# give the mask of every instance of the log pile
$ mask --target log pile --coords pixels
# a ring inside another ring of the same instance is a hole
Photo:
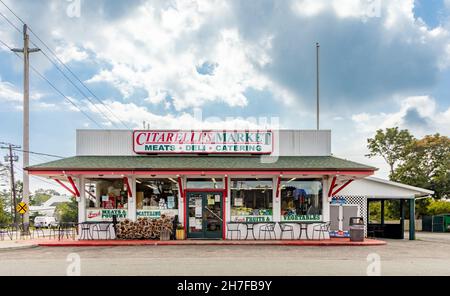
[[[163,214],[159,219],[139,218],[134,222],[128,219],[123,220],[117,224],[116,233],[116,239],[160,239],[161,233],[165,233],[169,232],[171,234],[173,231],[173,218],[167,216]]]

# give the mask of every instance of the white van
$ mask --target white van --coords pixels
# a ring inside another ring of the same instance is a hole
[[[55,217],[41,216],[36,216],[34,220],[34,225],[36,228],[40,228],[47,227],[56,226],[57,224]]]

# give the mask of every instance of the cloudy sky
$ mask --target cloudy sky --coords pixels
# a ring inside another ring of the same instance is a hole
[[[321,129],[332,129],[333,153],[337,156],[379,167],[378,176],[387,177],[388,169],[381,159],[366,159],[366,140],[379,128],[397,126],[410,129],[417,137],[433,133],[450,135],[450,0],[320,0],[236,1],[190,0],[168,1],[2,0],[33,29],[31,40],[51,58],[56,54],[89,89],[92,94],[73,77],[73,86],[42,53],[32,53],[31,65],[79,108],[75,107],[38,75],[31,73],[31,143],[30,150],[65,156],[75,155],[75,129],[80,128],[141,128],[144,120],[153,128],[223,128],[274,127],[304,129],[315,129],[315,42],[320,42],[321,74]],[[0,43],[0,141],[21,144],[22,118],[21,112],[22,62]],[[12,47],[22,47],[22,35],[0,15],[0,40]],[[20,29],[23,24],[0,2],[0,12]],[[31,155],[31,163],[50,161],[51,157]],[[32,189],[51,185],[32,178]],[[72,77],[68,70],[60,65],[67,76]]]

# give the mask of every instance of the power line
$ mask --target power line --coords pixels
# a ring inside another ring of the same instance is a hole
[[[13,150],[22,152],[29,153],[37,155],[47,156],[51,157],[60,158],[65,158],[65,157],[57,155],[44,153],[31,151],[27,151],[18,149],[13,149]]]
[[[29,175],[32,177],[38,180],[49,184],[55,187],[57,187],[57,185],[52,183],[41,177],[40,177],[33,175]],[[13,166],[18,170],[24,171],[23,168],[20,167],[16,165]]]
[[[93,104],[102,115],[105,116],[88,97],[76,86],[54,62],[54,61],[49,58],[45,53],[43,53],[46,58],[65,76],[67,80],[71,83],[79,90],[82,95],[88,99],[91,104]],[[21,33],[20,29],[11,22],[5,15],[0,12],[0,15],[13,27],[20,33]],[[58,90],[53,87],[54,89],[65,97],[73,104],[70,99],[69,99]],[[12,48],[9,46],[4,42],[0,40],[1,42],[2,43],[12,51]],[[38,76],[39,74],[44,80],[48,80],[44,77],[42,77],[43,75],[38,72]],[[36,72],[38,71],[35,69],[30,64],[30,67]],[[76,106],[75,106],[77,109],[84,113],[81,109]],[[96,125],[100,128],[101,128],[99,124],[97,122]],[[114,124],[108,117],[104,117],[106,118]],[[13,51],[15,54],[21,58],[18,54]],[[31,42],[32,44],[36,46],[32,41]],[[22,21],[19,17],[17,18],[21,21]],[[1,0],[0,1],[0,2],[4,4],[6,6]],[[88,118],[90,118],[89,115]]]
[[[30,67],[39,77],[47,82],[56,92],[62,96],[71,104],[84,115],[90,120],[98,127],[101,129],[102,128],[98,122],[96,121],[79,107],[69,98],[65,95],[52,83],[42,74],[35,68],[30,63]],[[0,43],[1,43],[5,46],[11,50],[13,49],[3,41],[0,38]],[[14,52],[16,56],[22,59],[23,59],[21,56]]]
[[[117,119],[125,128],[129,129],[128,125],[125,124],[102,100],[97,97],[73,71],[68,67],[44,41],[33,31],[31,27],[29,27],[29,30],[44,46],[57,60],[60,64],[64,66],[71,74],[87,91]],[[24,20],[17,15],[12,9],[1,0],[0,1],[22,24],[25,24]],[[109,119],[109,117],[104,115],[104,114],[101,110],[97,109],[97,110],[117,127],[113,121]],[[53,61],[42,51],[43,54],[51,61],[53,65],[59,69]],[[20,30],[15,26],[4,16],[3,17],[20,32]],[[73,82],[60,70],[60,71],[73,85]],[[38,46],[31,41],[32,44],[37,47]],[[88,97],[82,93],[86,98]],[[93,104],[89,98],[88,100]],[[81,92],[78,87],[76,88]],[[94,107],[97,108],[95,104]]]
[[[32,177],[36,179],[44,182],[49,184],[53,186],[57,186],[57,185],[47,181],[47,180],[39,178],[37,177],[39,176],[31,175]],[[12,163],[12,166],[17,170],[24,171],[23,168],[18,165],[19,164]],[[9,143],[1,142],[0,143],[1,144],[7,144]],[[13,147],[11,150],[15,150]],[[2,149],[5,147],[1,147]],[[22,151],[24,150],[20,150],[18,151]],[[11,157],[11,156],[12,155],[8,156]],[[15,171],[10,171],[13,172]]]
[[[28,151],[17,148],[13,148],[14,151],[16,151],[28,153],[39,155],[52,157],[59,158],[65,158],[62,156],[52,154],[42,153],[40,152]],[[7,148],[0,147],[0,148],[5,149]]]
[[[115,122],[96,105],[66,74],[55,62],[53,59],[48,56],[45,52],[41,50],[41,52],[56,68],[78,91],[82,96],[86,98],[103,117],[110,122],[117,128],[118,128]],[[76,79],[81,83],[83,83],[60,59],[33,31],[29,28],[30,32],[50,51],[63,66],[67,68]],[[11,22],[5,15],[0,12],[0,15],[12,26],[20,33],[20,29]],[[23,21],[8,7],[1,1],[2,2],[23,24]],[[102,101],[97,98],[97,99],[106,109],[106,105]],[[30,40],[33,45],[37,47],[37,46],[34,42]],[[89,89],[84,85],[89,91]]]
[[[59,188],[57,184],[52,183],[41,177],[36,176],[34,175],[30,175],[37,180],[41,181],[45,183],[49,184],[54,187],[58,187]]]
[[[50,159],[52,160],[49,159],[50,157],[39,155],[33,154],[29,154],[30,159],[36,164],[44,163],[54,161],[54,158]]]
[[[125,128],[129,129],[129,127],[110,109],[102,100],[97,97],[73,71],[51,50],[44,41],[43,41],[35,34],[31,28],[30,27],[30,31],[44,46],[57,60],[60,64],[64,66],[71,74],[98,102],[116,118]],[[112,123],[117,127],[118,127],[107,115],[103,115]],[[97,109],[98,110],[103,114],[104,114],[98,107],[89,100]],[[82,92],[77,86],[76,88],[81,92]],[[40,51],[45,55],[44,51]],[[31,43],[35,45],[36,46],[34,42]],[[54,63],[55,67],[57,67]]]
[[[20,29],[13,23],[1,12],[0,11],[0,15],[14,28],[20,33],[21,33]]]
[[[87,118],[93,122],[100,128],[102,128],[98,122],[96,121],[90,116],[80,108],[70,99],[66,96],[58,89],[57,90],[56,86],[52,83],[44,76],[31,65],[31,62],[30,64],[30,68],[39,76],[48,83],[51,87],[68,101],[77,109],[84,114]]]
[[[17,19],[23,23],[25,22],[10,8],[9,7],[9,6],[4,3],[3,0],[0,0],[1,3],[14,15]]]
[[[30,165],[44,163],[44,162],[48,162],[48,160],[44,160],[43,157],[44,156],[34,155],[30,154],[29,156],[31,161],[33,164],[30,163]]]
[[[118,128],[118,126],[105,114],[104,113],[81,89],[67,76],[61,69],[45,52],[41,50],[41,52],[55,67],[74,87],[78,90],[81,95],[85,97],[104,118],[109,121],[116,127]],[[35,46],[37,46],[32,40],[31,43]],[[30,32],[32,32],[31,30],[30,28]]]

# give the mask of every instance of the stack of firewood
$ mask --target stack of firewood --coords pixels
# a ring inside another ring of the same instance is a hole
[[[163,215],[159,219],[139,218],[134,222],[128,219],[126,219],[118,223],[116,229],[116,238],[121,239],[159,239],[162,233],[173,233],[173,218]]]

